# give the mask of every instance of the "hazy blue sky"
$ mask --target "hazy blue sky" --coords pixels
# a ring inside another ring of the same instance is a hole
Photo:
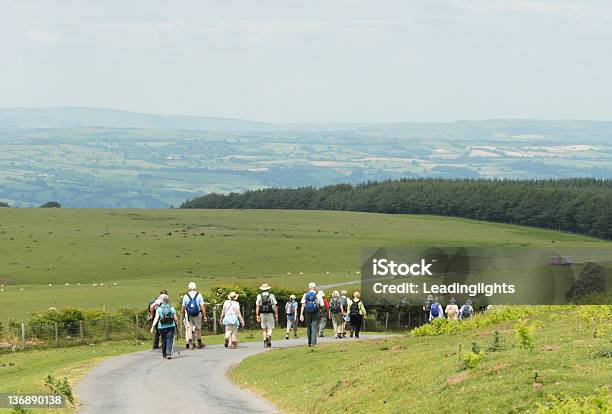
[[[250,0],[246,1],[126,1],[0,0],[0,106],[97,106],[145,112],[235,117],[274,121],[440,121],[495,118],[599,119],[612,120],[612,0],[528,1],[497,0],[339,1]]]

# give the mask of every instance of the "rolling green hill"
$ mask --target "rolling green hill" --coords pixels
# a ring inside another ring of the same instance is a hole
[[[609,357],[612,334],[611,307],[584,306],[580,307],[530,307],[523,316],[520,308],[498,309],[491,313],[513,312],[507,321],[452,335],[413,337],[392,337],[382,340],[355,343],[351,338],[313,349],[303,348],[276,350],[247,358],[230,375],[234,381],[260,394],[288,413],[316,412],[393,413],[449,412],[472,413],[516,413],[520,412],[555,413],[608,413],[612,406]],[[463,367],[461,356],[474,347],[483,352],[471,368]],[[529,326],[532,349],[522,347],[517,334],[519,326]],[[484,314],[476,317],[474,327],[501,316]],[[492,347],[495,330],[501,336],[497,347]],[[305,372],[305,367],[311,368],[297,380],[296,373]],[[526,322],[516,325],[521,316]]]
[[[189,280],[195,280],[203,288],[224,283],[237,283],[257,286],[263,281],[282,287],[305,287],[311,279],[321,284],[359,280],[360,253],[362,247],[407,245],[416,246],[456,245],[473,246],[551,246],[611,246],[609,242],[554,231],[441,217],[317,211],[215,210],[0,209],[0,275],[0,300],[7,305],[8,317],[26,321],[32,313],[54,306],[104,307],[111,309],[122,307],[140,307],[163,286],[178,294]]]

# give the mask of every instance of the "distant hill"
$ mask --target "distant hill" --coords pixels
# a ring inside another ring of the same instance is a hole
[[[194,130],[207,131],[233,131],[266,130],[271,128],[273,124],[238,119],[190,116],[159,115],[155,114],[137,113],[111,109],[78,107],[55,107],[51,108],[0,108],[0,128],[11,129],[79,128],[84,127],[159,129]]]

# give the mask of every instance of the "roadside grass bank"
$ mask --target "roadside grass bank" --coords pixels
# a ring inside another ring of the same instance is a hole
[[[380,412],[384,413],[461,411],[471,413],[492,412],[607,412],[612,409],[611,387],[612,321],[608,316],[612,306],[560,307],[533,307],[528,313],[515,312],[510,319],[488,324],[474,322],[473,329],[429,336],[410,336],[352,343],[347,339],[336,344],[322,345],[314,350],[304,348],[277,350],[247,358],[229,373],[232,380],[264,397],[289,414],[307,410],[333,412],[349,409],[353,412]],[[498,317],[482,315],[490,320]]]

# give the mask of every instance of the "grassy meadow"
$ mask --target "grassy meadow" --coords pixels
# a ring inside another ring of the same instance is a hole
[[[312,279],[323,285],[358,280],[361,248],[376,246],[540,246],[604,247],[612,243],[554,231],[452,218],[344,212],[263,210],[190,210],[168,209],[146,210],[114,209],[24,209],[2,208],[0,212],[0,285],[0,298],[5,310],[3,317],[25,322],[34,313],[52,307],[74,306],[113,309],[124,307],[140,308],[163,287],[176,294],[183,291],[188,281],[195,280],[202,290],[221,284],[260,285],[264,280],[274,286],[302,288]]]

